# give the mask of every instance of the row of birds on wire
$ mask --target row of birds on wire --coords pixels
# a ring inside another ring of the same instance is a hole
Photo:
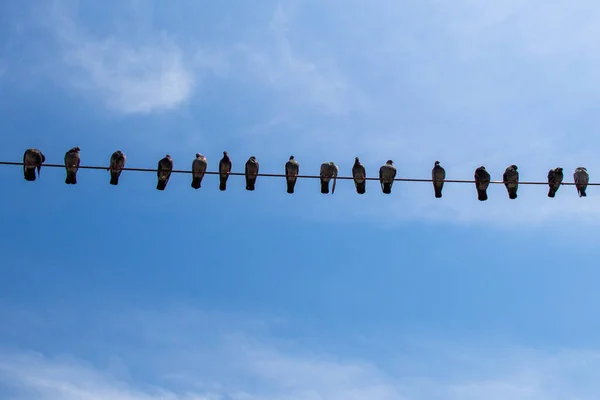
[[[28,181],[36,181],[36,169],[38,177],[46,159],[45,155],[38,149],[31,148],[26,150],[23,156],[23,164],[24,179]],[[64,167],[66,171],[65,184],[77,184],[77,173],[80,167],[80,147],[73,147],[67,151],[64,157]],[[330,182],[332,182],[331,193],[334,193],[339,171],[338,166],[333,162],[324,162],[320,167],[321,193],[326,194],[330,192]],[[200,189],[204,177],[207,173],[208,163],[204,155],[197,153],[191,165],[191,188]],[[391,159],[379,168],[379,180],[383,194],[390,194],[398,172]],[[118,185],[120,175],[125,168],[127,157],[122,151],[118,150],[111,154],[109,168],[111,185]],[[165,190],[173,170],[173,159],[167,154],[157,164],[157,190]],[[484,166],[475,169],[474,179],[479,201],[488,200],[487,190],[492,178]],[[503,181],[510,199],[516,199],[519,183],[519,173],[516,165],[511,165],[503,172]],[[374,178],[367,178],[365,167],[361,163],[357,156],[351,171],[357,194],[366,194],[366,181]],[[431,174],[435,198],[441,198],[446,175],[445,169],[441,166],[439,161],[435,161]],[[245,168],[246,189],[253,192],[259,172],[259,163],[254,155],[246,161]],[[293,194],[300,168],[293,155],[285,164],[285,176],[287,183],[287,193]],[[232,161],[225,150],[218,166],[219,182],[219,189],[225,192],[228,179],[232,171]],[[547,175],[548,197],[554,198],[564,179],[563,168],[559,167],[550,170]],[[579,167],[574,170],[573,178],[579,197],[585,197],[589,181],[589,175],[585,167]]]

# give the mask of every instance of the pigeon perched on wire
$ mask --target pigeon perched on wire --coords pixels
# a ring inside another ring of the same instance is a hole
[[[295,159],[293,155],[291,155],[288,161],[285,165],[285,171],[287,186],[287,193],[293,194],[298,175],[299,175],[299,163]]]
[[[76,146],[67,151],[64,158],[64,162],[66,170],[66,175],[65,184],[77,184],[77,173],[80,163],[80,148]]]
[[[579,167],[575,169],[574,175],[574,180],[579,197],[585,197],[587,196],[586,192],[587,186],[589,182],[589,175],[585,167]]]
[[[488,200],[487,189],[491,180],[491,176],[487,171],[484,166],[479,166],[475,171],[474,178],[478,196],[478,200],[483,201]]]
[[[359,158],[355,156],[355,161],[352,170],[352,174],[354,181],[357,193],[360,194],[364,194],[366,191],[366,171],[364,167],[360,162]]]
[[[165,190],[172,172],[173,168],[173,161],[170,155],[168,154],[158,162],[157,173],[158,180],[157,185],[157,190]]]
[[[445,177],[445,169],[440,166],[440,161],[435,161],[434,166],[432,170],[432,180],[434,191],[435,198],[442,198],[442,191],[444,183]]]
[[[192,178],[191,187],[195,189],[199,189],[204,176],[207,169],[207,160],[205,156],[199,153],[196,153],[196,158],[192,162]]]
[[[549,170],[548,175],[548,184],[549,186],[548,197],[554,198],[556,193],[560,186],[564,178],[563,169],[564,168],[559,167]]]
[[[246,163],[245,167],[246,189],[250,191],[255,191],[255,186],[256,181],[259,171],[259,164],[255,156],[251,156]]]
[[[507,167],[503,175],[503,182],[507,190],[510,199],[516,199],[517,197],[518,186],[519,178],[518,167],[515,165],[511,165]]]
[[[227,151],[223,151],[223,157],[219,163],[219,173],[220,181],[219,190],[224,191],[226,190],[226,184],[230,173],[232,168],[232,163],[230,158],[228,155]]]
[[[120,150],[116,150],[111,156],[108,171],[110,171],[110,185],[118,185],[120,176],[122,171],[125,166],[126,162],[126,155]]]
[[[39,177],[42,165],[45,161],[45,157],[43,153],[37,149],[31,148],[26,150],[23,156],[23,165],[24,179],[28,181],[36,181],[36,168],[37,170],[37,174]]]
[[[384,194],[390,194],[392,189],[393,182],[397,172],[396,168],[393,164],[393,160],[388,160],[384,165],[380,167],[379,174],[380,183]]]
[[[333,182],[331,193],[334,194],[336,183],[337,177],[339,170],[338,166],[333,162],[326,162],[321,165],[320,170],[321,193],[325,194],[329,193],[329,183],[332,178]]]

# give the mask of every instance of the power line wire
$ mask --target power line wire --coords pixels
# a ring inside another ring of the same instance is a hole
[[[394,181],[407,182],[433,182],[433,179],[415,178],[394,178]],[[157,173],[157,169],[145,168],[138,168],[124,167],[121,171],[144,172],[152,172]],[[519,185],[548,185],[548,181],[518,181]],[[102,170],[106,171],[110,168],[106,166],[91,166],[81,165],[77,168],[81,169]],[[444,179],[444,183],[469,183],[474,184],[476,180],[448,179]],[[286,174],[258,173],[257,176],[272,177],[281,177],[285,178]],[[0,165],[24,166],[23,162],[0,161]],[[320,175],[298,175],[297,179],[321,179]],[[44,162],[43,167],[58,168],[65,168],[64,164],[45,164]],[[173,169],[172,173],[192,174],[192,170],[179,170]],[[344,180],[353,180],[353,176],[337,176],[337,179]],[[245,176],[244,172],[230,172],[229,176]],[[219,171],[206,171],[205,175],[219,175]],[[379,181],[379,177],[366,177],[365,180],[372,181]],[[600,186],[600,182],[589,182],[587,186]],[[491,180],[489,184],[503,184],[503,181]],[[574,186],[575,182],[562,182],[561,185]]]

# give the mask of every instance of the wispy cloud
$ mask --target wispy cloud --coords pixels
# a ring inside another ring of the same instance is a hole
[[[423,341],[409,349],[405,342],[398,342],[397,352],[388,354],[386,360],[341,357],[322,348],[318,350],[302,344],[298,339],[291,341],[258,333],[252,329],[240,330],[240,325],[229,325],[232,320],[204,313],[178,311],[172,314],[138,313],[114,316],[101,322],[104,327],[102,346],[104,357],[108,357],[105,350],[110,349],[110,362],[93,362],[76,355],[45,355],[35,351],[0,350],[0,391],[10,390],[16,400],[31,398],[61,400],[82,399],[151,400],[155,399],[182,400],[306,400],[321,399],[336,400],[371,399],[375,400],[500,399],[513,398],[533,400],[546,400],[570,398],[593,399],[600,388],[600,354],[595,351],[568,350],[551,353],[516,347],[489,348],[456,346],[449,343],[427,343]],[[110,339],[116,328],[135,344]],[[85,348],[89,351],[95,342],[90,341]]]

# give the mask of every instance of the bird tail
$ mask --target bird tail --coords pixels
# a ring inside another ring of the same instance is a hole
[[[335,177],[334,175],[332,189],[331,193],[334,194],[336,186],[337,178],[337,174]]]
[[[24,176],[25,180],[30,181],[34,181],[36,180],[35,169],[33,168],[24,168]]]
[[[38,164],[36,167],[38,176],[40,175],[41,171],[41,165]]]
[[[65,183],[68,184],[77,184],[77,172],[75,171],[67,171],[66,176]]]
[[[294,193],[294,190],[296,181],[294,180],[287,180],[287,193],[292,194]]]
[[[168,181],[159,179],[157,185],[157,190],[161,190],[161,191],[165,190],[167,183],[167,182]]]
[[[358,194],[365,194],[366,192],[366,181],[362,181],[364,182],[357,182],[356,185],[356,190]]]
[[[442,187],[440,186],[434,186],[435,198],[442,198]]]
[[[254,191],[255,189],[255,179],[249,178],[247,178],[246,181],[246,189],[250,191]]]
[[[478,196],[478,200],[481,201],[486,201],[488,198],[487,191],[484,189],[479,189],[477,190]]]
[[[321,180],[321,193],[324,194],[328,194],[329,192],[329,182],[324,182],[326,181]]]
[[[198,177],[193,177],[191,184],[191,187],[195,189],[199,189],[201,186],[201,179]]]
[[[557,191],[557,189],[553,187],[550,187],[548,193],[548,197],[553,198],[554,198]]]
[[[512,199],[516,199],[517,197],[517,189],[515,188],[511,189],[510,188],[508,195],[509,193],[509,198]]]
[[[579,189],[580,195],[580,197],[585,197],[587,196],[586,191],[586,187],[583,187]]]
[[[113,185],[118,185],[119,181],[119,177],[120,175],[118,172],[112,171],[111,174],[110,184]]]
[[[219,190],[224,191],[226,190],[227,177],[220,177],[220,183]]]
[[[392,184],[389,182],[384,182],[382,188],[383,193],[386,194],[391,194]]]

